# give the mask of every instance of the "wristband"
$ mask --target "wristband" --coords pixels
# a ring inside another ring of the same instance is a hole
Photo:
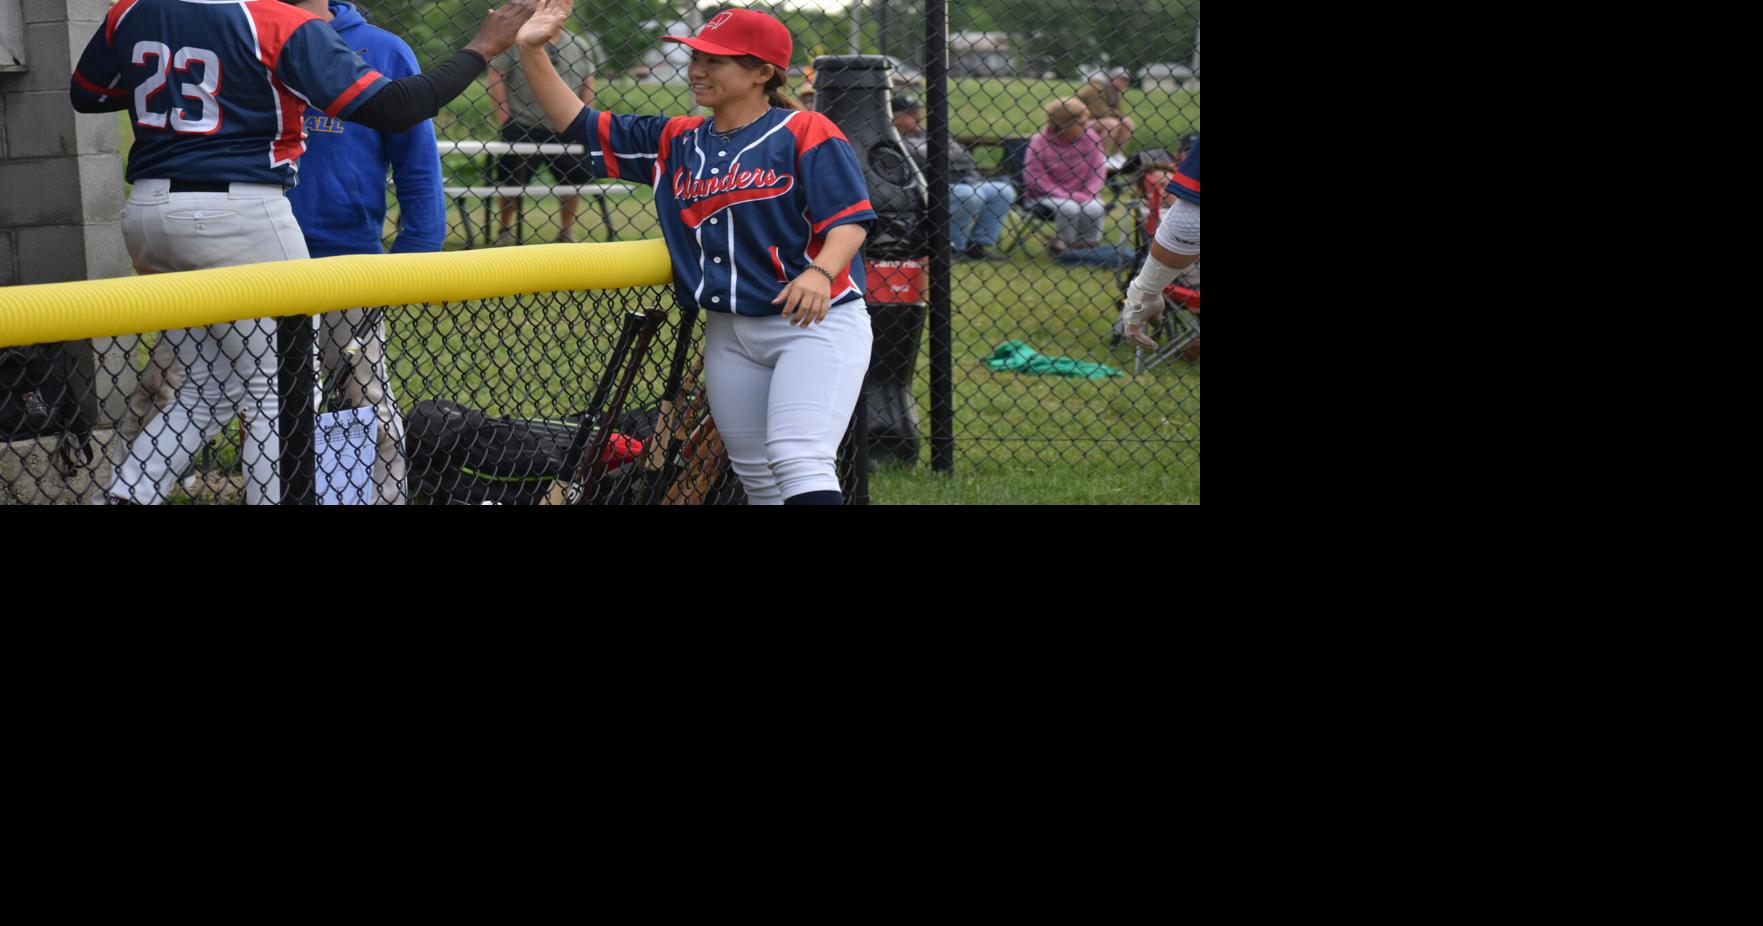
[[[836,284],[835,274],[825,268],[815,263],[811,262],[808,265],[809,269],[815,270],[826,276],[830,284]]]

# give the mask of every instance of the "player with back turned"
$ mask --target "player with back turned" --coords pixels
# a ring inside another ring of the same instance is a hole
[[[712,118],[616,115],[586,107],[555,71],[543,49],[569,14],[569,0],[545,0],[519,34],[521,65],[554,130],[587,147],[595,175],[654,185],[657,216],[672,260],[676,297],[682,305],[707,309],[704,369],[707,400],[735,471],[753,504],[840,504],[835,458],[868,366],[872,337],[858,252],[875,217],[857,155],[838,128],[822,114],[806,112],[781,93],[794,44],[786,26],[762,12],[738,8],[717,14],[694,37],[672,38],[695,51],[687,72],[695,103],[712,111]]]
[[[306,245],[283,191],[297,182],[298,163],[304,147],[303,115],[308,104],[329,116],[390,133],[402,132],[430,117],[475,80],[490,59],[509,47],[537,0],[512,0],[491,14],[466,48],[425,73],[390,81],[367,64],[319,17],[277,0],[119,0],[88,44],[70,81],[73,108],[90,114],[129,110],[135,135],[126,173],[134,188],[121,216],[124,239],[138,273],[159,273],[308,257]],[[245,421],[246,501],[255,504],[279,502],[275,325],[269,318],[166,332],[186,377],[170,407],[144,428],[104,495],[112,504],[157,504],[194,455],[237,412]]]

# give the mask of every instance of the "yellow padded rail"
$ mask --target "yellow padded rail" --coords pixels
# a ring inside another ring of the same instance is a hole
[[[343,256],[101,280],[0,288],[0,347],[81,339],[208,325],[247,318],[311,314],[361,307],[454,302],[540,292],[628,288],[669,284],[672,267],[663,240],[634,242],[556,244],[442,253]]]

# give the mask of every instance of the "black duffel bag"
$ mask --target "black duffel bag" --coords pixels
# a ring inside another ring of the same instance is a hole
[[[53,343],[0,349],[0,443],[39,437],[60,437],[54,459],[63,475],[69,476],[93,460],[91,441],[92,426],[73,384],[73,364],[65,344]]]
[[[413,493],[435,504],[536,504],[566,468],[565,455],[576,429],[576,422],[492,418],[479,411],[443,399],[419,402],[407,417],[406,439],[409,476]]]
[[[540,503],[556,479],[572,475],[576,462],[566,458],[580,420],[530,419],[492,416],[447,400],[428,400],[418,403],[407,417],[406,433],[408,469],[413,493],[434,504],[483,504],[528,505]],[[629,410],[617,418],[613,433],[639,441],[647,441],[657,413],[656,408]],[[589,501],[594,504],[623,503],[613,495],[622,495],[631,474],[628,466],[613,470],[626,478],[604,480],[601,496]]]

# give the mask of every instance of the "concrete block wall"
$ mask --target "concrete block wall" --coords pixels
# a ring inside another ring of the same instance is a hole
[[[81,115],[72,110],[67,87],[76,60],[109,11],[107,0],[0,0],[0,5],[22,6],[26,68],[0,72],[0,286],[124,277],[133,273],[122,239],[119,219],[123,198],[120,118],[117,114]],[[135,337],[95,341],[76,366],[99,431],[95,436],[103,445],[112,435],[105,430],[122,409],[123,399],[136,385],[132,356]],[[42,440],[0,446],[0,503],[36,500],[31,492],[20,496],[18,490],[45,485],[41,471]],[[107,477],[107,465],[81,476],[83,482]],[[115,448],[106,446],[106,456],[114,456]],[[26,470],[40,478],[21,478]]]
[[[119,119],[115,114],[83,115],[73,112],[66,89],[76,59],[109,10],[106,0],[22,0],[28,70],[0,73],[0,248],[0,286],[112,277],[131,273],[118,222],[123,196]]]

